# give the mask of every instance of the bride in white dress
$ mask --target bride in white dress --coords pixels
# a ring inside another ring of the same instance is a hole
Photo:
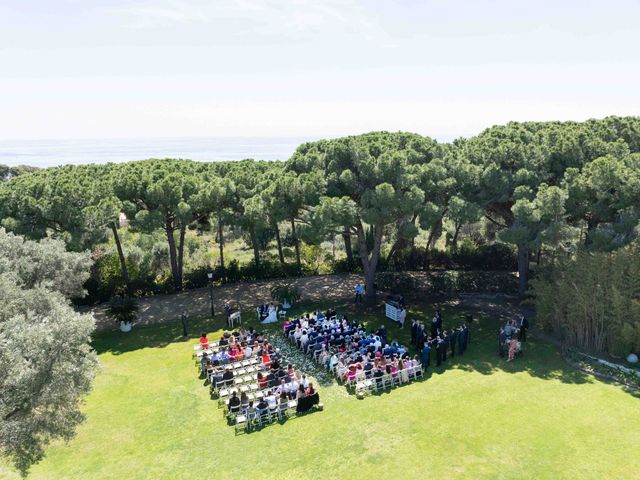
[[[272,304],[269,305],[268,313],[267,317],[260,323],[265,324],[273,323],[277,322],[277,311],[276,307]]]

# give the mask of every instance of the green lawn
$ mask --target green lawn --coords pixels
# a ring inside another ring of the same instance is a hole
[[[95,345],[100,355],[101,368],[84,409],[88,418],[72,442],[50,446],[46,459],[32,469],[31,479],[273,479],[291,478],[298,479],[451,478],[557,479],[562,478],[640,478],[640,398],[613,386],[575,372],[564,364],[554,346],[530,338],[525,357],[508,364],[497,357],[494,346],[496,321],[484,318],[473,326],[471,347],[466,355],[429,374],[425,381],[397,388],[388,393],[359,400],[337,384],[319,387],[325,410],[276,424],[254,433],[236,436],[199,378],[191,358],[192,346],[206,320],[200,320],[190,340],[182,342],[178,325],[140,328],[128,335],[110,334],[97,337]],[[444,310],[445,329],[464,312]],[[402,332],[386,323],[392,337],[407,339],[408,329]],[[382,314],[360,313],[371,324],[381,323]],[[19,478],[0,466],[0,478]]]

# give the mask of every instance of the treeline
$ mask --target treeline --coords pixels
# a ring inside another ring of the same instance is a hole
[[[269,241],[275,241],[282,274],[300,273],[310,247],[338,238],[345,251],[345,269],[359,268],[365,275],[368,295],[374,296],[375,272],[387,264],[403,268],[419,265],[426,266],[438,256],[429,254],[444,233],[454,252],[465,225],[484,224],[483,242],[511,245],[517,256],[521,295],[526,292],[530,260],[567,258],[578,250],[613,251],[635,240],[640,216],[640,117],[612,117],[582,122],[511,123],[487,129],[476,137],[445,144],[415,134],[382,132],[302,144],[287,162],[252,161],[201,163],[186,160],[156,159],[120,164],[68,166],[38,170],[25,175],[3,174],[0,186],[0,216],[3,227],[31,238],[55,237],[63,239],[71,250],[95,249],[112,237],[116,249],[120,272],[129,294],[136,290],[121,238],[134,239],[136,234],[153,236],[154,242],[136,245],[148,261],[167,261],[173,289],[180,290],[185,284],[185,258],[191,248],[187,232],[210,232],[219,252],[219,276],[225,277],[230,270],[225,258],[225,237],[240,232],[253,250],[253,269],[259,271],[266,262],[263,253]],[[294,260],[287,262],[284,243],[291,245]],[[418,246],[416,239],[421,232],[428,232],[425,243]],[[165,248],[156,248],[159,236],[163,236]]]

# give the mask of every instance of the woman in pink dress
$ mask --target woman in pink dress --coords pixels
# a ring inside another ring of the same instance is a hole
[[[515,357],[516,350],[517,346],[517,331],[516,334],[513,334],[511,339],[509,343],[508,360],[509,361],[513,360]]]

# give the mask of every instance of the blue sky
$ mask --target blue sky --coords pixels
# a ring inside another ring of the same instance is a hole
[[[213,136],[330,136],[374,130],[406,130],[432,136],[472,135],[489,126],[511,120],[585,119],[596,116],[640,114],[640,63],[637,51],[640,40],[640,1],[478,1],[231,0],[83,1],[1,0],[0,13],[0,139]]]

